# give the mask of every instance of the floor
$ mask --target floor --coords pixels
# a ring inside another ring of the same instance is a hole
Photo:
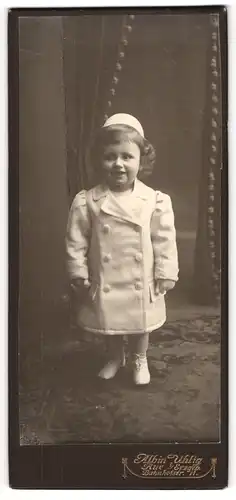
[[[168,322],[161,330],[152,334],[149,350],[149,364],[151,375],[151,383],[147,387],[138,388],[133,385],[130,371],[126,366],[112,381],[100,381],[96,374],[106,360],[106,352],[102,341],[81,337],[76,330],[70,329],[53,336],[42,339],[40,352],[29,348],[30,355],[25,354],[21,364],[20,404],[21,444],[64,443],[87,441],[120,441],[125,442],[148,441],[217,441],[219,437],[220,345],[220,319],[219,312],[210,310],[188,311],[188,318],[182,317],[179,308],[172,311]]]

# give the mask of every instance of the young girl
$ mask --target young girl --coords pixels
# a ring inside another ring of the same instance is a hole
[[[146,355],[149,341],[149,334],[162,326],[166,318],[164,294],[174,287],[178,277],[178,262],[173,212],[170,197],[159,191],[155,191],[137,179],[137,175],[151,168],[155,156],[154,149],[146,139],[140,122],[131,115],[121,113],[109,117],[99,132],[93,147],[95,155],[93,167],[101,182],[89,191],[83,190],[76,195],[69,214],[66,242],[68,270],[73,288],[78,291],[78,323],[83,329],[109,338],[109,361],[98,375],[105,380],[115,376],[119,369],[125,365],[124,344],[124,336],[127,336],[134,384],[149,384],[150,376]]]

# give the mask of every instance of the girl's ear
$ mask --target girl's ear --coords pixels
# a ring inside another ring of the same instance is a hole
[[[143,161],[141,160],[143,160],[141,156],[140,160],[140,164],[138,174],[142,173],[144,169]]]
[[[152,145],[146,140],[145,141],[143,151],[140,158],[140,166],[138,174],[139,178],[145,181],[145,180],[148,176],[152,174],[154,162],[155,162],[155,151]]]
[[[140,160],[140,165],[139,170],[137,176],[139,179],[145,181],[145,180],[147,177],[145,163],[144,165],[145,160],[142,156]]]

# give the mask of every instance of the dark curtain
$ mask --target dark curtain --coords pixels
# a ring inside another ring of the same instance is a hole
[[[63,18],[63,47],[66,123],[68,198],[70,204],[75,194],[83,187],[90,187],[89,173],[86,169],[86,149],[89,145],[94,130],[104,122],[104,113],[127,112],[133,114],[139,118],[144,127],[146,135],[156,148],[157,156],[156,168],[148,183],[154,188],[166,191],[171,195],[175,211],[177,232],[179,236],[181,280],[195,302],[213,304],[219,291],[213,276],[219,267],[219,238],[220,216],[219,211],[220,187],[217,169],[221,152],[217,149],[214,188],[214,231],[214,249],[209,234],[209,163],[211,143],[208,138],[211,133],[212,107],[212,66],[212,32],[213,28],[209,14],[164,15],[138,14],[132,20],[127,16],[105,14],[81,15]],[[125,46],[121,42],[125,32],[127,36]],[[118,56],[121,50],[126,55],[120,60]],[[113,82],[114,73],[119,81]],[[131,27],[124,31],[124,25]],[[221,117],[219,108],[218,123]],[[117,70],[117,63],[122,66]],[[214,252],[214,268],[212,258]]]
[[[207,57],[208,63],[206,83],[206,100],[205,117],[203,131],[203,146],[202,165],[199,186],[199,207],[198,226],[195,253],[194,284],[194,296],[198,302],[220,305],[221,265],[221,175],[223,166],[222,161],[222,113],[221,96],[222,84],[220,80],[221,74],[221,57],[219,53],[220,39],[218,20],[218,15],[211,15],[208,19],[209,24],[208,35]]]
[[[123,17],[118,15],[104,16],[100,14],[87,15],[63,17],[64,75],[66,118],[68,187],[69,204],[80,188],[90,186],[90,179],[85,167],[86,151],[94,130],[101,124],[111,82],[114,65],[117,55],[117,48],[121,31]]]

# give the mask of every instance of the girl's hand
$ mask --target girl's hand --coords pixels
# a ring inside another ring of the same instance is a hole
[[[87,289],[89,288],[91,284],[90,284],[89,280],[85,280],[81,278],[76,278],[78,279],[73,280],[71,284],[72,289],[76,292],[81,292],[84,288]]]
[[[176,283],[175,281],[166,279],[157,279],[155,285],[155,290],[156,294],[163,294],[174,288]]]

